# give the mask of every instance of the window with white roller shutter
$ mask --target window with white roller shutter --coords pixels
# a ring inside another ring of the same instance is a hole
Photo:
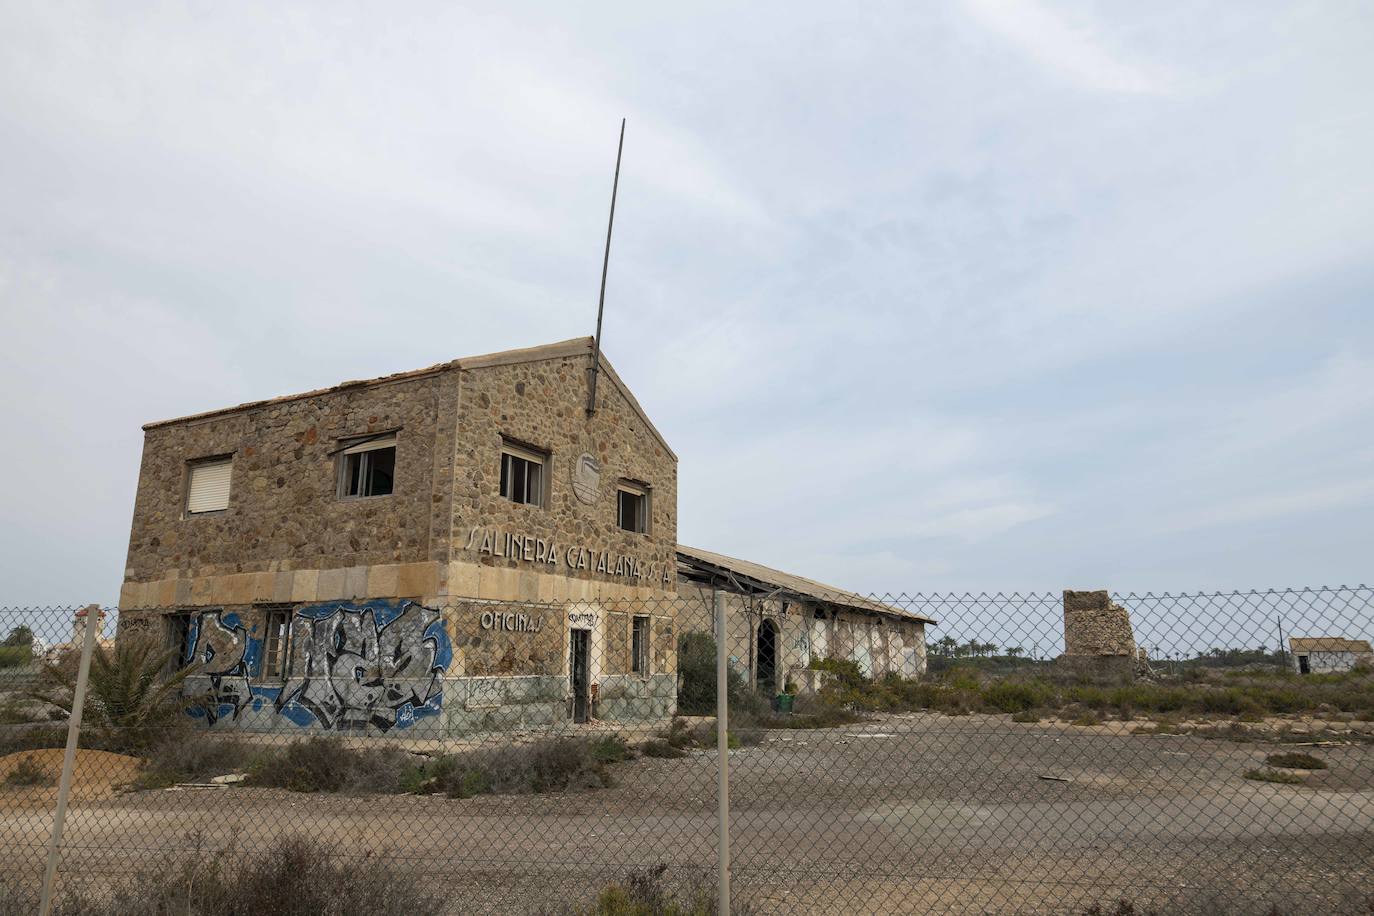
[[[189,483],[186,510],[188,514],[197,514],[225,510],[228,506],[230,492],[232,469],[232,458],[220,458],[193,463],[190,467]]]

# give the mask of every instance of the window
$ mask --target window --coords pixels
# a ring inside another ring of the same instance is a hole
[[[228,506],[230,491],[232,467],[232,458],[225,457],[200,461],[191,464],[190,469],[186,510],[188,514],[198,514],[225,510]]]
[[[642,485],[629,482],[623,482],[618,485],[617,500],[618,526],[624,530],[639,533],[648,533],[648,489]]]
[[[646,616],[634,616],[632,620],[631,671],[634,673],[649,674],[649,626],[650,618]]]
[[[390,434],[360,440],[342,450],[339,475],[339,497],[344,498],[358,498],[390,495],[393,491],[396,454],[396,434]]]
[[[546,455],[507,442],[502,445],[500,479],[500,494],[514,502],[540,506],[544,505],[544,487]]]
[[[271,608],[266,611],[266,625],[261,673],[263,679],[284,680],[286,676],[289,646],[291,611],[285,608]]]

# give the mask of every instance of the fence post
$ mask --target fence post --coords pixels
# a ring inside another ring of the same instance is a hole
[[[718,879],[719,883],[718,898],[719,913],[726,916],[730,913],[729,789],[728,708],[728,665],[726,599],[724,593],[716,591],[714,597],[717,638],[717,729],[718,751]]]
[[[85,610],[85,626],[77,679],[74,691],[72,710],[58,791],[54,822],[48,849],[47,862],[41,896],[39,916],[51,916],[53,889],[60,852],[67,804],[71,786],[87,687],[91,658],[101,611],[98,605],[90,605]]]

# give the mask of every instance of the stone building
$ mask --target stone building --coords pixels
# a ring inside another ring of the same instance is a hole
[[[1289,646],[1294,670],[1300,674],[1345,672],[1352,670],[1358,666],[1374,666],[1374,652],[1369,641],[1339,637],[1299,637],[1289,639]]]
[[[121,601],[120,627],[163,634],[195,670],[188,684],[209,696],[201,713],[212,723],[253,729],[388,730],[424,725],[417,733],[442,735],[570,720],[659,718],[673,711],[676,672],[676,588],[677,458],[609,364],[601,358],[595,411],[587,409],[593,341],[585,339],[458,360],[425,368],[147,425]]]
[[[731,665],[751,684],[766,694],[780,692],[790,683],[803,692],[817,688],[819,673],[810,668],[811,659],[833,658],[853,660],[867,677],[881,677],[890,673],[912,678],[926,671],[925,627],[936,621],[913,611],[751,562],[680,545],[677,552],[682,627],[710,626],[716,591],[726,594],[727,650]]]

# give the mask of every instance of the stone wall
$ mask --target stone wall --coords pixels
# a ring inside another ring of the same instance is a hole
[[[812,658],[841,658],[855,661],[866,675],[876,678],[892,673],[911,678],[918,677],[926,671],[926,648],[923,622],[848,610],[832,605],[767,598],[754,598],[726,591],[727,629],[727,651],[731,667],[752,684],[758,670],[758,632],[765,619],[777,627],[776,658],[779,688],[791,681],[803,690],[819,682],[808,669]],[[682,629],[713,632],[713,590],[681,582],[678,590],[683,600],[678,620]]]
[[[120,607],[236,605],[260,601],[310,601],[378,597],[430,597],[438,591],[441,562],[447,559],[451,430],[440,418],[456,416],[456,372],[435,371],[377,384],[348,385],[312,396],[147,427]],[[341,500],[337,494],[337,452],[341,440],[396,429],[397,449],[394,492],[390,496]],[[190,463],[199,459],[232,454],[230,506],[224,511],[192,515],[184,512]]]

